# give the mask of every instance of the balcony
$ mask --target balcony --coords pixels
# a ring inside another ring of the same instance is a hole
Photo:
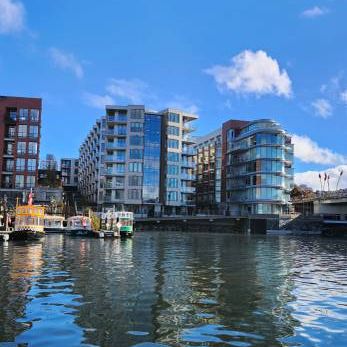
[[[114,123],[127,123],[127,116],[123,115],[108,115],[107,118],[107,122]]]
[[[187,180],[191,181],[195,180],[195,175],[189,174],[181,174],[180,178],[183,180]]]
[[[184,123],[183,126],[183,130],[185,133],[189,133],[195,131],[196,131],[196,127],[193,126],[188,123]]]
[[[196,163],[192,161],[185,161],[185,160],[181,162],[181,166],[184,167],[190,168],[194,168],[196,167]]]
[[[186,186],[182,186],[181,188],[181,192],[184,193],[195,193],[195,187]]]
[[[107,189],[124,189],[124,183],[118,183],[106,182],[105,187]]]
[[[125,162],[125,156],[118,156],[110,155],[106,155],[105,158],[105,162]]]
[[[126,129],[116,129],[112,130],[106,130],[106,136],[126,136],[127,134]]]
[[[192,147],[190,146],[186,147],[188,146],[183,146],[182,149],[182,153],[185,154],[190,155],[194,155],[196,154],[196,150]]]
[[[124,175],[125,173],[125,171],[118,171],[111,169],[106,169],[104,172],[105,175],[114,176],[120,175]]]
[[[182,138],[182,142],[193,144],[195,143],[195,140],[193,139],[194,138],[188,135],[183,135]]]
[[[107,143],[106,145],[106,149],[110,150],[121,149],[126,148],[126,143],[122,143],[116,142],[114,143]]]

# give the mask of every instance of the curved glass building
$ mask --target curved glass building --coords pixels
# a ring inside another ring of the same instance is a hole
[[[225,208],[228,214],[233,215],[260,214],[280,214],[288,212],[289,202],[289,194],[293,184],[293,145],[290,137],[277,122],[269,119],[261,119],[255,121],[238,123],[236,127],[232,122],[224,123],[223,128],[224,142],[223,140],[225,191],[224,198]]]

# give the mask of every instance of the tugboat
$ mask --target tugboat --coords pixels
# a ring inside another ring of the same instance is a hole
[[[90,217],[82,216],[74,216],[67,219],[67,226],[66,230],[68,235],[75,236],[92,236],[93,232],[91,223],[91,219]]]
[[[16,206],[15,215],[15,220],[14,231],[10,233],[10,239],[17,240],[36,240],[40,239],[45,235],[44,228],[44,206],[37,205],[33,205],[33,195],[32,190],[29,195],[27,205]]]

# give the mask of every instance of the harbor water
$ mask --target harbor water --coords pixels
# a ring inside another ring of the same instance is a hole
[[[0,243],[0,346],[117,346],[161,347],[166,346],[309,346],[347,346],[347,240],[312,237],[246,236],[212,233],[138,232],[133,239],[124,240],[73,238],[61,235],[48,235],[40,242],[16,242]]]

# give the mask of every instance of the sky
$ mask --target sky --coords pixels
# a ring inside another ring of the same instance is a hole
[[[320,186],[318,173],[328,172],[331,186],[335,187],[341,171],[340,188],[347,187],[347,0],[232,0],[209,1],[205,0],[65,0],[53,1],[31,0],[0,0],[0,95],[42,97],[43,103],[41,158],[52,152],[57,158],[78,156],[78,148],[96,119],[104,115],[104,104],[145,104],[147,108],[159,110],[169,107],[177,107],[199,115],[196,135],[203,135],[221,126],[222,122],[232,118],[250,120],[262,118],[271,118],[279,122],[292,135],[295,146],[295,179],[298,184],[307,184],[318,190]]]

